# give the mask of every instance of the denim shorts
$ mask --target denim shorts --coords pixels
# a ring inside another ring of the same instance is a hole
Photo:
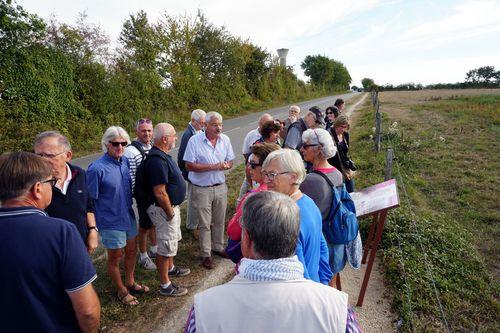
[[[137,226],[134,219],[130,217],[130,229],[126,231],[105,229],[99,232],[103,246],[107,249],[120,249],[126,247],[126,241],[138,235]]]

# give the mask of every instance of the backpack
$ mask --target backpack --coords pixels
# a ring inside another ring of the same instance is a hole
[[[141,153],[142,157],[142,161],[144,161],[144,160],[147,155],[147,154],[142,145],[139,141],[135,140],[131,142],[130,145],[134,147]]]
[[[359,229],[354,203],[346,189],[345,185],[343,184],[341,189],[337,189],[325,174],[316,170],[311,171],[319,175],[325,179],[332,189],[332,204],[327,219],[323,221],[323,232],[328,242],[334,244],[346,244],[353,240],[357,237]]]
[[[152,158],[158,157],[166,161],[166,159],[161,155],[152,150],[146,157],[137,169],[136,174],[135,184],[133,196],[136,199],[139,216],[139,219],[145,221],[150,220],[149,216],[146,211],[151,204],[156,200],[148,194],[150,193],[145,187],[145,177],[148,177],[145,173],[145,166],[147,161]]]

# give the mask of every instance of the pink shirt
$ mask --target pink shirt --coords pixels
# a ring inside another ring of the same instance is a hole
[[[236,209],[235,213],[228,223],[227,232],[230,239],[236,241],[241,241],[241,226],[239,222],[240,218],[241,218],[243,205],[247,197],[252,193],[263,191],[267,190],[267,185],[262,182],[258,188],[249,192],[243,196]]]

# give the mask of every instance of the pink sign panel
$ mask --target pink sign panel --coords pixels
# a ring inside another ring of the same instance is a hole
[[[351,196],[354,202],[356,209],[356,215],[359,217],[364,216],[384,210],[396,207],[400,205],[396,181],[395,178],[364,189],[358,192],[351,193]]]

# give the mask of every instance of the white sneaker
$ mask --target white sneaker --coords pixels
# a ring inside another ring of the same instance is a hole
[[[139,264],[143,269],[148,270],[156,270],[157,268],[157,267],[150,257],[147,257],[139,261]]]

